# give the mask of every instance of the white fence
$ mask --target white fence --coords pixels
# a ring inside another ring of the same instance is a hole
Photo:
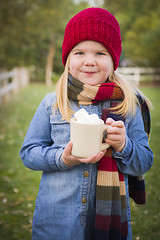
[[[130,80],[134,82],[138,85],[141,83],[145,82],[145,83],[149,82],[156,83],[160,83],[160,68],[148,68],[130,67],[119,67],[116,72],[124,75]]]
[[[16,68],[9,72],[6,72],[0,73],[0,104],[4,101],[10,99],[12,95],[16,93],[21,89],[29,84],[29,72],[27,68],[21,67],[23,68]],[[148,68],[128,67],[120,67],[117,69],[117,73],[121,74],[130,80],[133,81],[138,85],[141,83],[145,82],[160,83],[160,68]]]
[[[0,73],[0,104],[5,101],[10,99],[12,95],[16,93],[21,89],[29,84],[29,72],[27,68],[21,67],[23,68],[16,68],[9,72],[6,72]]]

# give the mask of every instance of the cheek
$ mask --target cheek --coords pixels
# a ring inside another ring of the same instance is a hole
[[[103,62],[103,68],[102,66],[104,74],[106,74],[107,78],[109,76],[112,71],[113,67],[113,63],[112,60],[107,61],[105,64]]]
[[[104,65],[102,69],[103,74],[107,79],[110,74],[112,69],[112,67],[108,65]]]
[[[75,59],[74,58],[71,62],[70,60],[69,69],[70,73],[74,78],[79,79],[80,71],[80,66],[79,62]]]
[[[75,72],[76,71],[76,67],[75,60],[74,62],[71,58],[69,66],[69,70],[71,74]]]
[[[76,70],[75,70],[74,66],[70,66],[69,71],[71,75],[75,78],[77,78]]]

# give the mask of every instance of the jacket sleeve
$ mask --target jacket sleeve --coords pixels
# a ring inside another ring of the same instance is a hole
[[[54,143],[51,138],[51,132],[50,115],[45,105],[45,100],[43,99],[38,108],[31,122],[24,140],[22,147],[20,151],[20,156],[25,166],[33,170],[37,170],[49,172],[48,171],[64,170],[68,168],[66,165],[61,166],[63,165],[60,163],[62,153],[63,153],[65,146],[59,145],[54,144]]]
[[[126,130],[126,142],[125,146],[121,152],[114,152],[113,150],[113,155],[117,160],[118,167],[121,172],[128,175],[135,176],[140,176],[142,175],[150,169],[153,163],[153,154],[148,144],[148,138],[146,133],[144,129],[144,126],[142,116],[139,107],[137,107],[137,111],[135,116],[131,118],[127,125]]]

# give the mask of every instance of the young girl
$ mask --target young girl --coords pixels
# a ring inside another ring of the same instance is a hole
[[[153,155],[148,143],[146,131],[149,135],[150,122],[147,102],[146,98],[126,81],[115,73],[118,66],[121,53],[121,38],[119,25],[114,16],[104,9],[98,8],[89,8],[80,12],[69,21],[66,27],[62,49],[62,59],[65,69],[57,84],[56,93],[48,94],[40,104],[31,123],[25,138],[20,154],[25,166],[34,170],[43,171],[33,219],[32,240],[75,240],[132,239],[130,210],[129,203],[129,193],[137,203],[144,203],[144,180],[141,176],[150,169],[153,161]],[[95,113],[105,121],[109,126],[105,140],[111,147],[106,150],[87,158],[79,158],[71,154],[72,146],[70,139],[70,118],[82,107],[90,114]]]

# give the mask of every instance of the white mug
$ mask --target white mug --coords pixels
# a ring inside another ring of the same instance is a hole
[[[73,144],[72,150],[71,154],[75,156],[84,158],[89,157],[89,156],[98,154],[99,152],[108,148],[109,146],[108,144],[104,143],[102,143],[104,132],[107,130],[108,126],[101,120],[100,119],[100,123],[92,124],[82,123],[78,122],[75,118],[71,118],[70,125],[70,140]]]

